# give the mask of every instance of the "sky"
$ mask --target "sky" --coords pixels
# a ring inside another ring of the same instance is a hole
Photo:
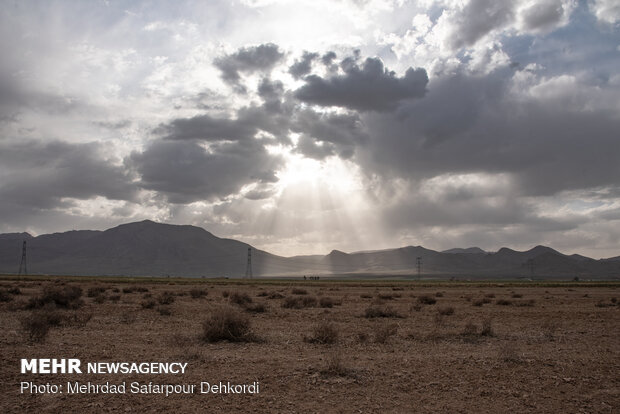
[[[105,229],[124,223],[148,219],[164,223],[197,225],[221,237],[234,238],[280,255],[325,254],[335,248],[347,252],[418,245],[437,250],[476,246],[492,252],[503,246],[524,250],[540,244],[596,258],[620,256],[620,3],[616,0],[436,0],[387,0],[87,1],[0,1],[0,232],[28,232],[34,235],[77,229]]]

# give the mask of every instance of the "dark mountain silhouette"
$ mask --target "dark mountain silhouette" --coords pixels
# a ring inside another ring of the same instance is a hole
[[[619,257],[597,260],[578,255],[568,256],[548,247],[538,246],[523,252],[502,248],[494,254],[478,248],[455,249],[439,252],[419,246],[409,246],[401,248],[350,253],[334,250],[326,255],[297,256],[286,258],[253,248],[246,243],[217,237],[202,228],[193,226],[160,224],[148,220],[119,226],[103,231],[71,231],[33,237],[27,233],[0,234],[0,273],[14,273],[18,271],[23,240],[27,240],[28,271],[34,274],[158,276],[225,277],[243,277],[246,269],[248,248],[252,248],[252,269],[254,276],[295,276],[312,275],[416,277],[417,257],[421,260],[423,277],[496,278],[620,278],[620,262]]]

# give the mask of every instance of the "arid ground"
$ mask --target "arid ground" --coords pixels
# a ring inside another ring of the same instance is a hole
[[[620,413],[620,283],[443,283],[370,281],[148,280],[7,277],[0,279],[1,413],[119,412],[396,413],[433,412],[502,413]],[[183,395],[141,394],[79,394],[19,393],[22,380],[39,384],[68,382],[187,384],[230,382],[236,384],[260,383],[260,393],[253,395],[195,393]],[[79,358],[84,366],[89,362],[188,362],[185,375],[127,374],[20,374],[21,358]]]

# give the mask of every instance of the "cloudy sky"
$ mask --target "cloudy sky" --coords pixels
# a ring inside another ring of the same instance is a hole
[[[475,246],[490,250],[505,246],[524,250],[543,243],[567,253],[579,253],[598,258],[620,255],[620,3],[616,0],[516,0],[387,0],[87,1],[0,1],[0,232],[44,233],[77,229],[102,229],[141,219],[201,226],[219,236],[239,239],[278,254],[293,255],[420,245],[434,249]]]

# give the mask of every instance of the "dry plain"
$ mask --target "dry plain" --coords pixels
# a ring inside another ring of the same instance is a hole
[[[113,412],[163,412],[194,413],[238,412],[311,413],[407,413],[420,412],[609,413],[620,412],[620,313],[618,283],[436,283],[393,281],[337,281],[137,279],[7,277],[0,279],[1,413]],[[20,381],[63,384],[69,381],[186,384],[229,382],[237,384],[260,383],[260,393],[252,395],[208,394],[163,395],[159,394],[20,394]],[[77,358],[82,361],[187,362],[187,372],[182,375],[128,374],[20,374],[20,358]],[[206,320],[232,314],[242,329],[233,341],[218,341]],[[79,287],[82,293],[69,305],[45,299],[45,292],[77,292]],[[38,333],[32,319],[53,314],[49,331]]]

